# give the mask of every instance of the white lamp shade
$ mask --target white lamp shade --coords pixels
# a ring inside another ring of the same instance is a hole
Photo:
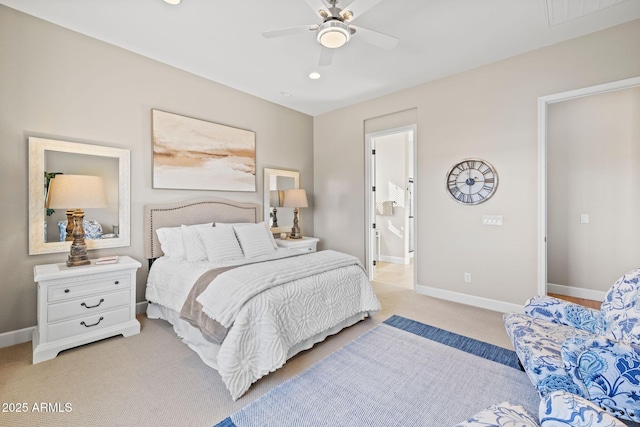
[[[308,203],[305,189],[291,189],[289,190],[285,190],[283,207],[296,208],[304,208],[308,207]]]
[[[107,206],[107,202],[104,184],[102,177],[81,175],[67,175],[61,174],[50,180],[47,203],[47,207],[54,209],[74,209],[97,208],[103,208]]]

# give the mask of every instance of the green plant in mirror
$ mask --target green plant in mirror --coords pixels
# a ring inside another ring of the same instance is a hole
[[[44,175],[45,180],[44,185],[45,189],[44,194],[45,205],[47,202],[48,192],[49,188],[50,180],[54,178],[55,178],[55,176],[59,174],[64,174],[61,172],[46,172],[45,170]],[[50,216],[55,212],[54,209],[46,208],[46,216]]]

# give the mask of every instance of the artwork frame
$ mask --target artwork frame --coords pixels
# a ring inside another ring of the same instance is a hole
[[[177,189],[223,191],[256,192],[256,151],[255,132],[155,109],[151,109],[152,119],[153,169],[152,189]]]

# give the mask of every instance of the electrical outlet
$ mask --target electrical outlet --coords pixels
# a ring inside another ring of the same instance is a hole
[[[471,273],[464,273],[464,282],[467,283],[471,283]]]

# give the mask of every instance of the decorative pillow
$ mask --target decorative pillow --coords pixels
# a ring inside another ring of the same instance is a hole
[[[236,227],[250,225],[257,225],[254,223],[222,223],[216,222],[213,227]],[[263,224],[264,226],[267,230],[270,237],[270,239],[274,248],[274,249],[279,247],[278,246],[272,233],[271,232],[269,225],[265,222],[261,222],[257,224]]]
[[[181,227],[182,231],[182,239],[184,247],[185,259],[190,262],[204,261],[208,260],[206,251],[203,240],[198,233],[198,227],[182,225]]]
[[[156,230],[157,235],[161,246],[161,249],[166,257],[178,259],[184,259],[184,248],[182,240],[182,234],[181,227],[164,227]]]
[[[636,345],[640,345],[640,269],[634,269],[624,275],[614,283],[606,295],[605,299],[601,306],[601,311],[604,317],[608,327],[606,336],[614,339],[629,342]]]
[[[203,242],[208,260],[212,262],[226,261],[245,257],[232,227],[209,227],[205,228],[196,228]]]
[[[499,427],[538,427],[538,423],[536,417],[529,413],[524,407],[508,402],[503,402],[492,406],[476,414],[472,417],[463,422],[456,425],[453,427],[470,427],[474,426]]]
[[[244,253],[245,257],[250,258],[269,254],[274,252],[275,248],[272,242],[272,235],[265,226],[263,222],[256,224],[246,224],[233,226],[233,228]]]

